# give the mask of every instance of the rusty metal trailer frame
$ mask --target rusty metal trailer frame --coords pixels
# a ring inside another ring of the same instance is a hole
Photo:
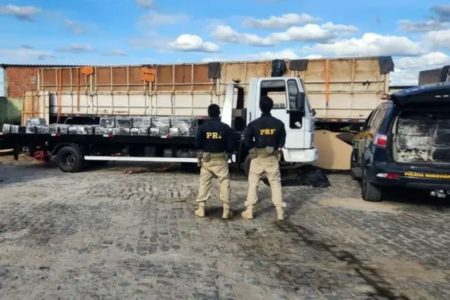
[[[170,115],[205,115],[206,106],[211,103],[223,103],[226,84],[237,78],[245,90],[251,77],[268,77],[271,73],[271,61],[229,61],[220,63],[220,77],[214,78],[208,75],[208,63],[128,66],[94,66],[91,73],[83,71],[83,67],[39,67],[36,83],[37,92],[27,93],[24,103],[24,120],[31,116],[51,116],[58,121],[62,118],[71,117],[95,117],[99,115],[135,114]],[[389,74],[381,74],[378,57],[357,58],[313,59],[308,61],[308,69],[301,71],[288,69],[284,75],[303,78],[312,106],[317,112],[316,121],[328,123],[342,122],[346,123],[361,122],[366,119],[371,110],[380,103],[383,96],[388,93]],[[106,106],[98,106],[104,99],[108,99]]]

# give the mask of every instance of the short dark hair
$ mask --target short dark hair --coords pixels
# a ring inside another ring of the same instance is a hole
[[[262,96],[260,100],[260,108],[263,113],[268,113],[272,110],[273,106],[273,101],[270,97],[266,96]]]
[[[208,107],[208,116],[214,118],[219,117],[220,115],[220,107],[216,104],[210,104]]]

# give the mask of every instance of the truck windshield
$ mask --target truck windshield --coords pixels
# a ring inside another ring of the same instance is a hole
[[[270,81],[262,81],[261,84],[261,97],[266,96],[270,97],[273,101],[274,105],[273,109],[286,109],[287,107],[286,84],[284,80],[272,80]]]

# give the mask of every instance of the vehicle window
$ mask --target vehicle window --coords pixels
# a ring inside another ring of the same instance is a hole
[[[374,114],[374,111],[372,111],[367,118],[363,124],[362,129],[363,130],[368,130],[370,127],[370,123],[372,118]]]
[[[294,80],[288,80],[288,85],[289,103],[289,108],[293,110],[299,109],[299,107],[297,107],[296,99],[299,92],[297,84],[298,83]]]
[[[386,107],[384,106],[379,108],[376,114],[375,114],[370,127],[370,130],[374,132],[378,130],[386,114]]]
[[[261,96],[266,96],[270,97],[273,101],[274,105],[273,109],[286,109],[287,107],[287,101],[286,88],[285,81],[283,80],[276,80],[274,81],[263,81],[261,84]]]

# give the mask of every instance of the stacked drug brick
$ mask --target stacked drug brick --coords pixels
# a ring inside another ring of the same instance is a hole
[[[61,124],[53,124],[47,125],[45,119],[39,118],[32,118],[27,121],[25,128],[17,125],[3,124],[1,133],[7,134],[18,133],[37,134],[94,135],[148,136],[162,137],[173,136],[181,136],[185,137],[194,136],[198,130],[197,119],[190,117],[179,117],[157,116],[153,117],[147,116],[108,116],[100,118],[98,125],[83,125]]]

